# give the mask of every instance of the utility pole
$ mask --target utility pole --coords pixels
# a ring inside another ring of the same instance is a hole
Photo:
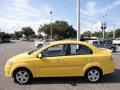
[[[113,39],[115,39],[115,22],[113,25],[114,28],[113,29]]]
[[[105,39],[105,30],[107,26],[107,25],[105,21],[105,17],[108,15],[104,15],[103,18],[103,22],[101,23],[101,27],[103,35],[103,39]]]
[[[50,10],[51,20],[51,41],[52,39],[52,16],[53,12],[51,11]]]
[[[77,41],[81,40],[80,39],[80,0],[77,0]]]

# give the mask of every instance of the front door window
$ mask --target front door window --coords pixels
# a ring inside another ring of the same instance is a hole
[[[43,56],[48,57],[61,56],[65,55],[66,53],[67,45],[57,45],[50,47],[43,51],[42,54]]]

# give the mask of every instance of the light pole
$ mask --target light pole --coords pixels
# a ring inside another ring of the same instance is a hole
[[[77,0],[77,41],[81,40],[80,39],[80,0]]]
[[[115,29],[114,27],[113,34],[113,41],[115,38]]]
[[[53,12],[51,11],[50,10],[51,20],[51,41],[52,39],[52,16]]]
[[[117,38],[115,37],[116,25],[116,20],[113,20],[113,32],[112,30],[113,35],[113,39]]]
[[[107,25],[105,21],[105,17],[108,15],[104,15],[103,17],[102,28],[103,35],[103,39],[105,39],[105,33],[106,25]]]

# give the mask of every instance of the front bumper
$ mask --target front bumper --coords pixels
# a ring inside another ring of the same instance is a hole
[[[11,72],[11,67],[13,66],[9,65],[5,65],[5,76],[8,77],[12,77]]]

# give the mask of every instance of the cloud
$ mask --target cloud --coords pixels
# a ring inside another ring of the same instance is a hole
[[[49,13],[51,9],[52,11],[52,7],[46,4],[43,4],[38,7],[34,7],[29,4],[29,0],[12,0],[8,3],[10,3],[9,6],[7,6],[5,11],[2,12],[4,12],[4,16],[1,16],[0,19],[0,28],[2,31],[11,32],[17,31],[21,29],[22,27],[27,26],[31,26],[37,33],[37,30],[40,24],[49,23],[50,21],[50,17]]]
[[[102,30],[101,29],[101,21],[97,21],[94,25],[93,23],[93,32],[98,31]]]
[[[6,13],[9,13],[6,15],[8,18],[17,19],[26,19],[27,17],[38,18],[44,15],[45,18],[46,14],[48,17],[48,13],[51,12],[49,11],[53,9],[48,5],[44,4],[39,7],[34,7],[29,4],[29,0],[12,0],[11,6],[8,6],[7,9]]]
[[[48,23],[51,21],[48,19],[43,18],[45,19],[41,19],[37,21],[19,21],[10,19],[0,18],[0,22],[1,20],[0,24],[0,28],[1,30],[6,32],[13,33],[15,31],[20,31],[22,27],[29,26],[31,26],[33,29],[33,31],[34,29],[37,34],[38,27],[41,25],[39,24],[43,25],[44,23]]]
[[[81,33],[88,31],[92,32],[92,33],[96,31],[100,31],[101,29],[101,21],[98,21],[95,23],[85,21],[81,28]]]
[[[101,29],[101,23],[100,19],[103,15],[108,13],[109,11],[112,12],[110,11],[114,9],[119,6],[120,6],[120,0],[115,0],[111,3],[108,4],[104,7],[100,8],[100,6],[98,6],[96,1],[94,0],[87,0],[86,5],[84,9],[81,9],[81,16],[82,20],[80,21],[84,24],[81,25],[81,30],[82,32],[87,31],[95,32],[96,31],[100,31]],[[114,18],[108,18],[107,16],[108,20],[108,21],[112,21],[107,24],[109,24],[106,30],[106,31],[110,31],[111,30],[113,26],[112,27],[113,20],[119,20],[119,17],[115,18],[117,17],[110,16]],[[118,23],[117,24],[118,26]]]
[[[97,12],[96,8],[97,4],[95,1],[91,0],[89,0],[86,4],[86,5],[85,9],[80,9],[82,14],[89,16],[94,16]]]
[[[114,4],[111,4],[102,9],[101,13],[105,13],[110,10],[120,5],[120,0],[116,0],[112,3]]]
[[[112,4],[106,5],[107,6],[103,8],[99,8],[96,1],[92,0],[88,0],[86,3],[85,9],[80,9],[82,14],[88,16],[92,16],[90,17],[97,15],[98,14],[102,14],[106,13],[112,9],[113,9],[118,6],[120,5],[120,0],[114,0]]]

